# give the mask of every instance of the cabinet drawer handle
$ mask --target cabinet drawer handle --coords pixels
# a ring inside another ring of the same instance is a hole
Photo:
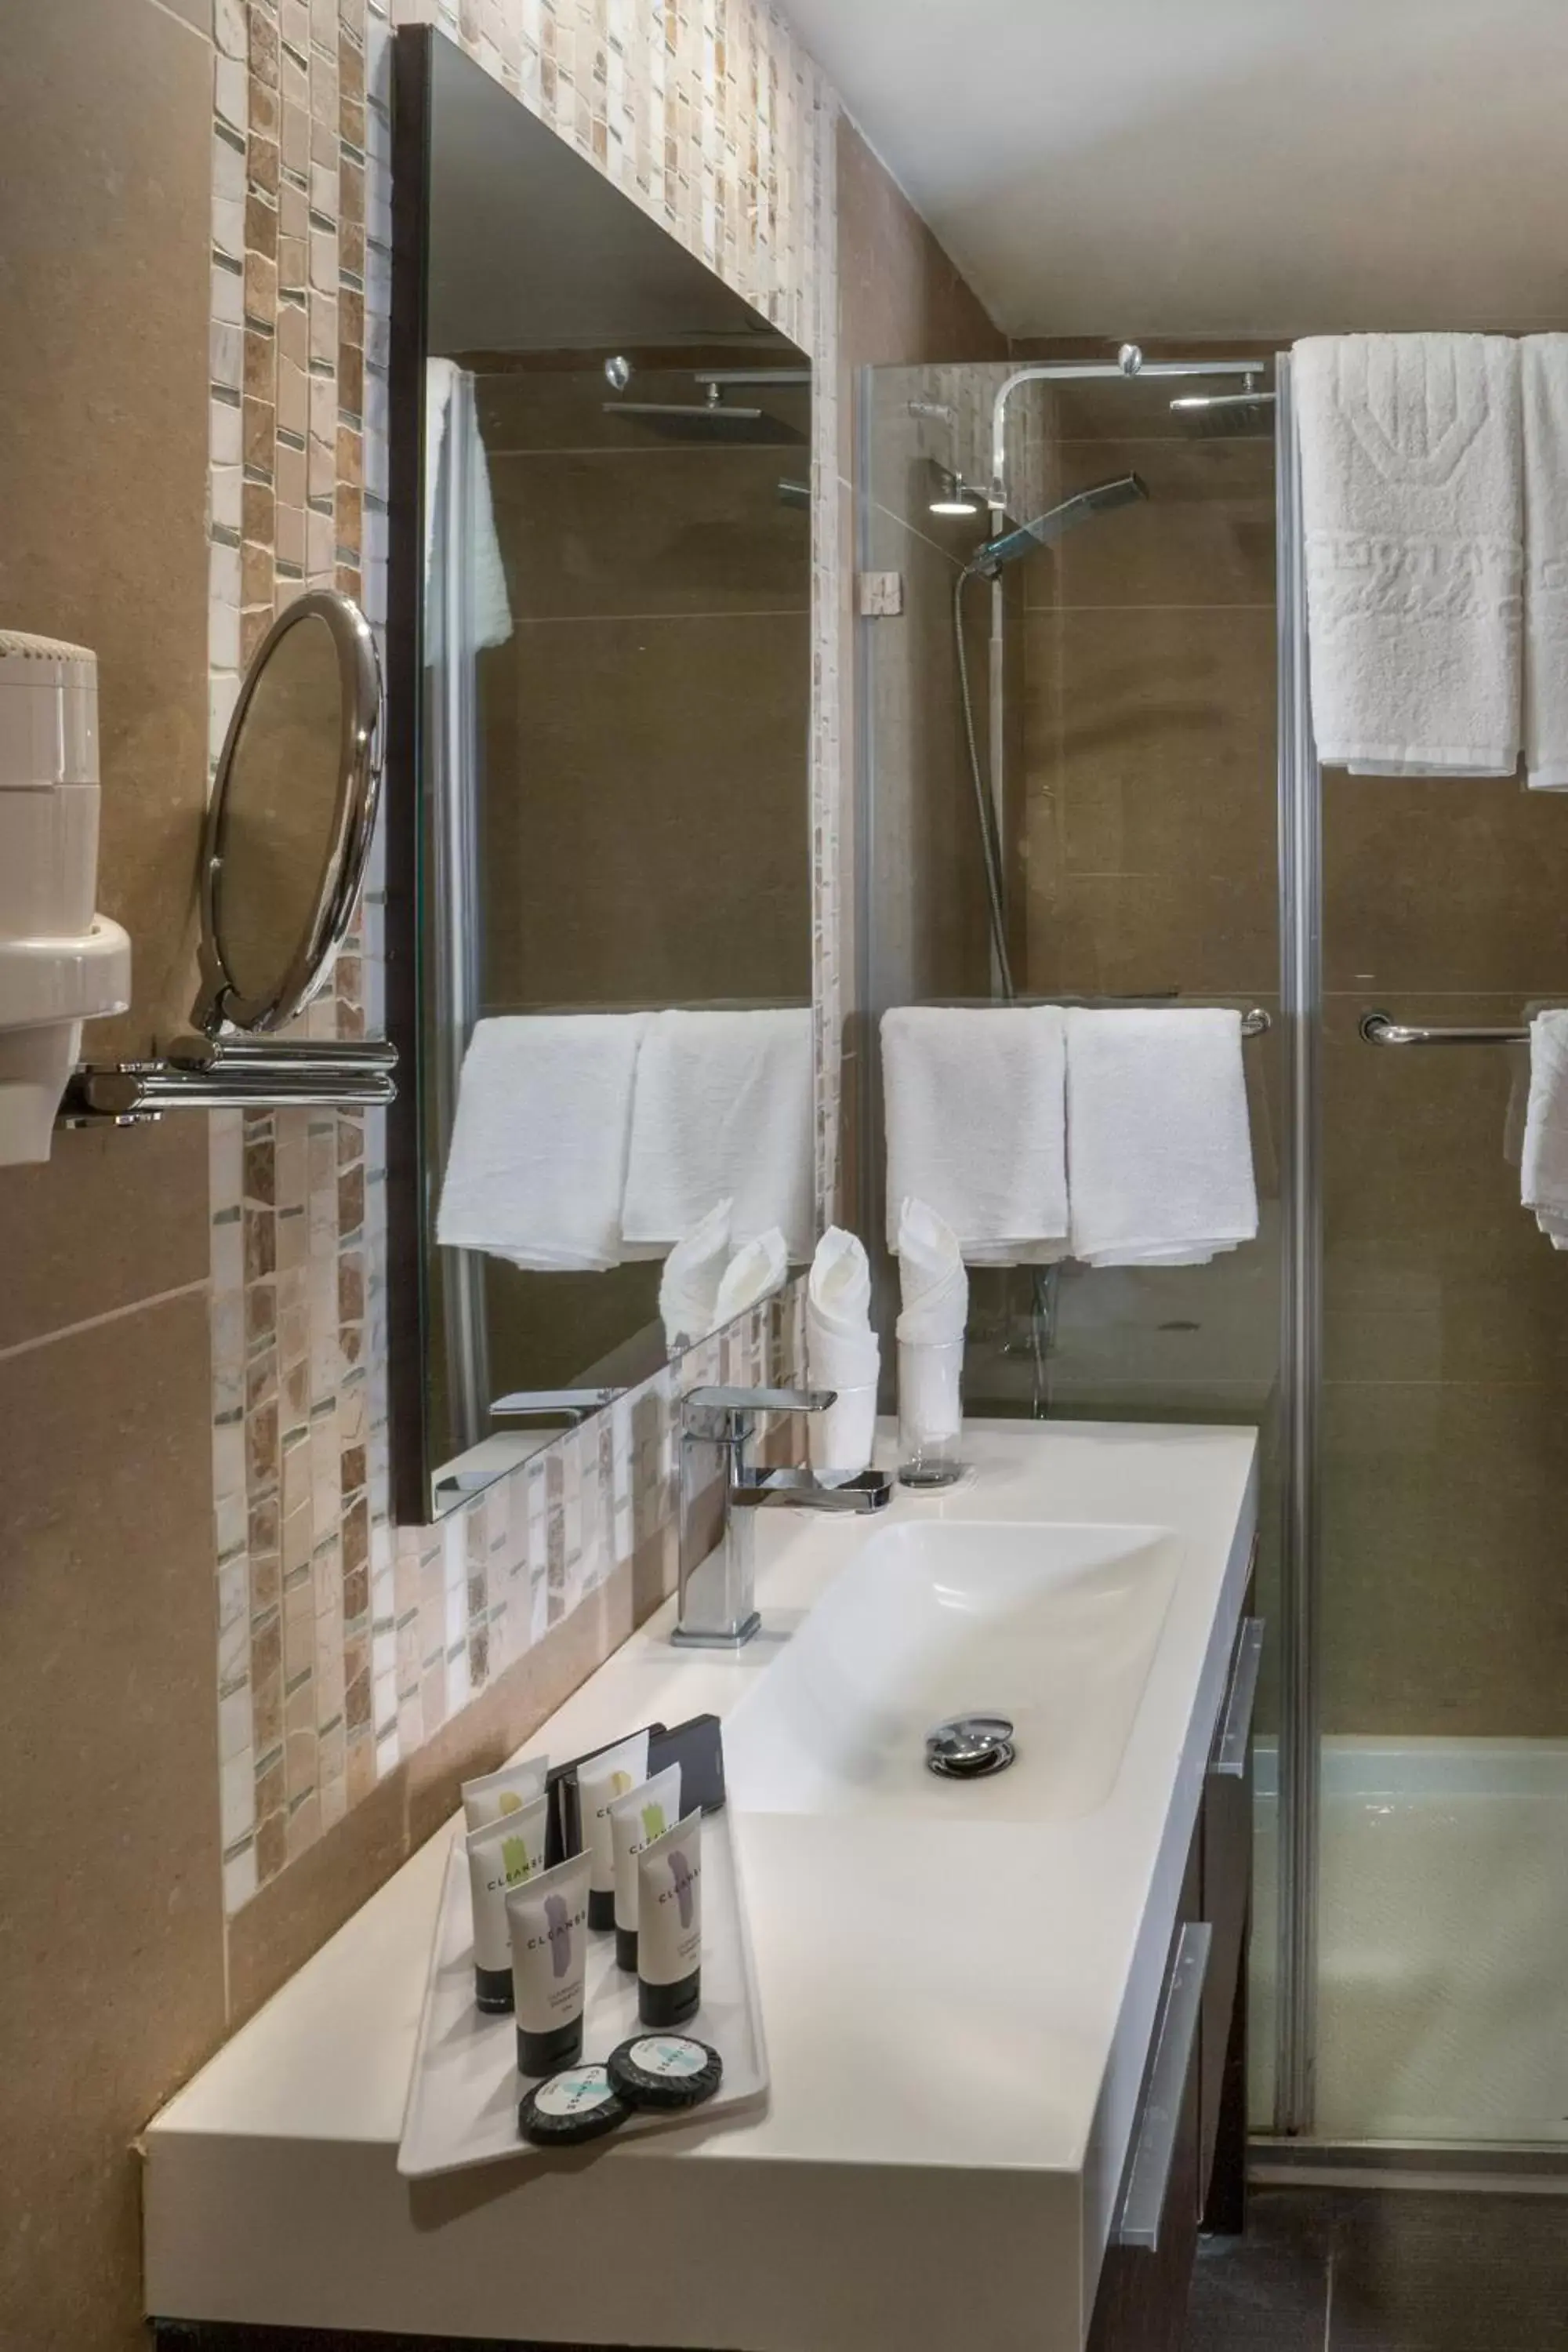
[[[1213,1932],[1207,1923],[1189,1923],[1181,1927],[1156,2028],[1153,2055],[1136,2126],[1133,2147],[1111,2236],[1115,2244],[1157,2253],[1199,2023]]]
[[[1265,1625],[1261,1619],[1247,1619],[1242,1625],[1232,1666],[1232,1674],[1212,1769],[1216,1776],[1240,1779],[1245,1777],[1265,1635]]]

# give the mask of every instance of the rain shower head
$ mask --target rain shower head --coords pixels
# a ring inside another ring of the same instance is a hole
[[[1043,546],[1054,545],[1078,525],[1097,514],[1149,498],[1147,488],[1138,474],[1128,474],[1093,486],[1077,493],[1037,519],[983,545],[970,561],[967,571],[994,580],[1005,566]]]
[[[1244,389],[1238,393],[1185,394],[1172,399],[1168,404],[1172,415],[1200,436],[1210,437],[1258,436],[1272,432],[1276,395],[1273,391],[1259,385],[1255,374],[1244,377]]]

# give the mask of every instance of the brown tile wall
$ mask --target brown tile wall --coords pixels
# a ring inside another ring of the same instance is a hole
[[[61,1136],[47,1168],[0,1171],[0,1515],[5,1566],[0,1580],[0,1766],[8,1821],[0,1846],[0,1964],[8,2055],[0,2084],[0,2342],[14,2352],[118,2352],[140,2342],[137,2191],[131,2140],[148,2114],[223,2036],[225,1960],[216,1790],[206,1282],[206,1142],[200,1121],[136,1133]],[[195,864],[206,777],[206,333],[211,206],[212,47],[205,33],[149,0],[58,0],[27,12],[0,87],[0,624],[84,642],[100,654],[103,804],[100,902],[135,940],[133,1010],[89,1034],[99,1049],[142,1049],[189,1010]]]
[[[922,513],[900,498],[877,512],[871,565],[904,574],[905,617],[880,623],[875,666],[858,666],[853,483],[870,453],[858,448],[859,372],[867,367],[910,369],[909,398],[931,388],[918,378],[921,362],[1005,362],[1007,343],[950,258],[851,123],[841,116],[838,128],[839,480],[842,565],[841,865],[846,877],[858,874],[863,854],[856,785],[861,699],[869,691],[877,695],[879,835],[895,846],[893,864],[872,877],[880,916],[889,885],[902,894],[909,921],[900,929],[898,996],[916,959],[952,987],[984,960],[980,870],[958,822],[963,790],[948,614],[955,563]],[[868,1022],[852,1011],[846,1024],[841,1067],[845,1098],[839,1200],[843,1219],[872,1238],[879,1230],[876,1168],[861,1165],[862,1103],[876,1093],[877,1071]],[[846,887],[839,909],[840,965],[855,973],[860,950],[854,889]],[[881,802],[884,781],[898,796],[894,806]],[[870,1002],[884,1000],[871,973]],[[869,1131],[880,1132],[873,1098]]]
[[[1278,1000],[1273,436],[1196,439],[1170,415],[1168,382],[1027,387],[1015,397],[1039,409],[1048,436],[1050,499],[1131,470],[1146,482],[1150,500],[1098,517],[1021,567],[1025,775],[1015,887],[1026,909],[1021,982],[1029,991],[1126,994],[1179,989],[1185,1000],[1273,1009]],[[1272,1474],[1279,1321],[1279,1030],[1246,1045],[1261,1220],[1258,1241],[1203,1268],[1091,1270],[1067,1264],[1055,1277],[1058,1331],[1048,1376],[1054,1412],[1113,1418],[1259,1422]],[[1017,1343],[1031,1305],[1026,1278],[979,1276],[973,1288],[982,1343],[971,1379],[976,1394],[1025,1407],[1032,1377],[1028,1351]],[[1276,1573],[1272,1491],[1263,1503],[1262,1607],[1271,1613]],[[1109,357],[1106,350],[1031,347],[1019,357]]]

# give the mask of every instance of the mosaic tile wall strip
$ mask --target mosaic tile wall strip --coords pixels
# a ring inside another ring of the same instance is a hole
[[[215,1496],[225,1894],[231,1915],[633,1552],[671,1524],[669,1407],[678,1375],[667,1371],[435,1529],[393,1530],[387,1510],[384,1150],[380,1115],[216,1114],[210,1128]],[[385,614],[390,13],[381,0],[216,0],[209,501],[211,754],[216,761],[245,664],[278,611],[310,586],[334,585],[357,598],[378,627]],[[754,1],[430,0],[402,14],[434,19],[814,355],[816,611],[811,780],[819,1067],[817,1189],[831,1200],[837,1130],[836,536],[833,100],[783,26]],[[380,870],[374,860],[358,927],[303,1024],[308,1034],[374,1033],[382,1017]],[[804,1363],[799,1288],[681,1366],[680,1378],[796,1378]]]

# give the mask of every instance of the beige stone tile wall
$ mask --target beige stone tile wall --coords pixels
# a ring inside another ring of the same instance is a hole
[[[670,1515],[668,1455],[639,1435],[666,1407],[668,1379],[571,1437],[442,1528],[394,1532],[387,1513],[384,1156],[381,1117],[284,1111],[209,1120],[219,1766],[226,1906],[231,1916],[311,1847],[624,1561],[632,1501],[650,1537]],[[381,0],[215,0],[210,401],[210,755],[216,757],[245,663],[277,612],[310,585],[334,584],[385,618],[391,16]],[[438,25],[814,356],[811,775],[813,992],[819,1042],[817,1192],[834,1189],[838,1112],[837,547],[833,103],[816,69],[756,0],[713,0],[639,12],[617,0],[468,0],[400,12]],[[381,1020],[381,895],[374,863],[359,928],[307,1027],[355,1034]],[[737,1342],[754,1353],[770,1344],[761,1324]]]
[[[138,1131],[58,1135],[47,1166],[0,1170],[0,1761],[8,1819],[0,1844],[0,1966],[7,2059],[0,2079],[0,2336],[8,2346],[127,2352],[140,2342],[138,2184],[130,2143],[148,2114],[209,2052],[225,2031],[225,1958],[215,1756],[205,1142],[200,1121]],[[0,624],[84,643],[99,654],[103,817],[99,902],[135,940],[132,1011],[87,1033],[99,1051],[142,1052],[189,1012],[196,860],[205,790],[205,350],[210,239],[212,48],[205,30],[148,0],[50,0],[8,19],[0,110]]]

